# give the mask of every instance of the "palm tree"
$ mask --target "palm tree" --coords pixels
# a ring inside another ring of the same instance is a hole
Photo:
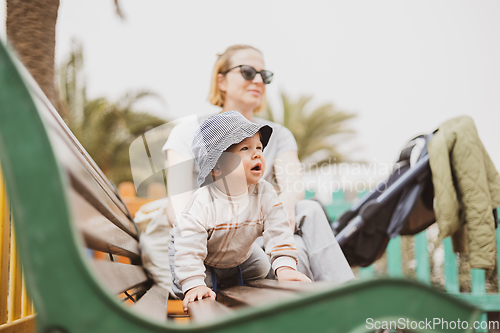
[[[342,111],[335,108],[333,104],[323,104],[308,113],[307,108],[313,98],[308,96],[303,96],[296,100],[293,100],[284,93],[281,94],[283,105],[283,120],[282,124],[290,130],[297,141],[299,158],[302,162],[307,161],[314,164],[333,163],[343,162],[347,158],[337,150],[339,145],[338,139],[342,134],[353,133],[346,125],[346,121],[356,116],[355,114]],[[264,117],[275,122],[273,113],[269,105],[268,106]]]
[[[6,26],[7,38],[10,44],[16,52],[21,61],[30,73],[54,107],[60,113],[59,98],[56,88],[54,70],[55,72],[55,65],[54,61],[56,37],[56,25],[60,0],[6,0],[6,6],[7,10],[6,15]],[[116,13],[122,20],[125,17],[121,9],[119,0],[114,0]]]
[[[164,124],[166,121],[150,114],[143,112],[134,111],[135,104],[147,97],[153,97],[160,98],[156,94],[146,91],[125,94],[114,103],[109,101],[105,98],[88,99],[86,95],[86,87],[83,75],[83,64],[82,47],[76,42],[69,58],[59,69],[59,89],[61,96],[61,106],[63,118],[74,134],[110,180],[117,184],[123,181],[132,179],[128,150],[132,141],[150,129]]]
[[[59,0],[7,0],[7,16],[6,20],[7,38],[20,59],[51,102],[57,108],[58,99],[55,88],[54,79],[55,28],[58,14]]]

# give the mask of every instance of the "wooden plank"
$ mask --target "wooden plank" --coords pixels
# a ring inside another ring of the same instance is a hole
[[[497,255],[497,270],[500,266],[500,229],[498,226],[496,229],[496,237]],[[497,285],[500,286],[500,274],[497,274]],[[497,216],[500,216],[500,208],[497,208]]]
[[[47,133],[50,139],[55,154],[58,160],[66,170],[69,175],[72,185],[76,188],[93,204],[97,204],[96,208],[105,215],[109,214],[110,220],[115,220],[119,221],[118,226],[123,225],[123,228],[134,234],[137,232],[131,220],[130,215],[125,205],[118,197],[118,193],[111,184],[106,181],[105,183],[100,182],[98,177],[94,175],[86,160],[82,158],[81,152],[68,141],[67,134],[51,127]]]
[[[135,253],[123,248],[107,243],[107,240],[101,237],[99,237],[94,234],[83,232],[83,238],[85,242],[89,249],[126,257],[130,258],[132,261],[137,262],[140,260],[140,256]],[[107,256],[103,256],[107,259]],[[129,244],[132,245],[132,243]]]
[[[137,301],[133,307],[133,309],[142,314],[149,317],[159,320],[165,321],[167,318],[167,306],[168,292],[163,288],[156,284],[149,290]]]
[[[9,281],[10,235],[10,213],[8,200],[6,194],[5,186],[2,174],[0,172],[0,325],[6,323],[8,320],[8,295]]]
[[[481,269],[471,269],[471,294],[477,296],[483,304],[483,297],[486,296],[485,281],[485,270]],[[478,321],[482,322],[486,322],[487,318],[486,313],[483,313]],[[478,329],[477,332],[487,332],[487,330],[483,329]],[[498,298],[498,293],[497,296]]]
[[[88,169],[82,162],[77,154],[72,147],[67,144],[55,131],[49,131],[48,135],[52,144],[54,152],[58,161],[70,176],[70,180],[72,185],[84,194],[90,198],[96,198],[98,202],[108,210],[113,212],[118,218],[123,226],[133,232],[135,232],[135,228],[128,217],[128,211],[124,208],[119,207],[116,202],[120,202],[116,197],[113,193],[111,189],[105,189],[97,182]],[[77,179],[79,187],[75,184]],[[110,198],[114,195],[115,198]]]
[[[27,316],[35,313],[33,303],[31,298],[28,293],[28,302],[27,307],[28,305],[28,310],[26,314]]]
[[[427,245],[426,230],[424,230],[416,235],[415,234],[414,240],[415,254],[415,258],[417,262],[416,270],[416,274],[417,280],[423,283],[430,285],[431,281],[430,272],[430,263]]]
[[[134,238],[138,238],[136,229],[131,223],[127,217],[117,209],[113,210],[106,204],[106,202],[101,201],[103,196],[99,196],[98,189],[95,189],[95,186],[89,186],[89,183],[85,184],[81,182],[83,181],[71,171],[69,173],[70,180],[73,188],[84,198],[98,211],[118,227],[126,232]]]
[[[133,238],[128,234],[111,222],[99,212],[74,190],[70,190],[69,196],[71,203],[73,218],[77,227],[82,233],[87,246],[91,249],[111,253],[128,257],[134,260],[140,259],[140,253],[137,240]]]
[[[22,292],[23,296],[22,301],[22,317],[26,317],[32,314],[31,309],[31,303],[29,295],[26,287],[24,271],[23,270],[22,279]]]
[[[18,332],[27,333],[36,333],[36,314],[31,315],[23,318],[0,326],[0,333],[20,333]]]
[[[249,281],[245,281],[245,285],[257,288],[268,288],[275,289],[292,291],[297,292],[314,292],[319,290],[323,290],[331,288],[339,284],[325,281],[317,282],[308,283],[310,282],[290,281],[279,281],[271,279],[259,279],[257,280]]]
[[[73,154],[92,176],[97,184],[107,193],[109,199],[113,200],[117,207],[121,209],[123,213],[128,214],[127,210],[125,206],[118,198],[118,193],[114,187],[94,161],[76,138],[57,112],[43,94],[42,92],[36,89],[30,89],[32,94],[33,100],[36,105],[40,115],[46,122],[47,126],[47,131],[52,140],[52,133],[56,133],[73,152]]]
[[[374,272],[374,264],[371,265],[366,267],[360,267],[359,272],[359,277],[365,279],[374,277],[375,273]]]
[[[488,331],[488,326],[487,313],[483,313],[480,317],[478,321],[479,321],[479,325],[478,323],[479,328],[475,330],[475,333],[487,333]]]
[[[386,253],[387,255],[387,274],[391,277],[403,277],[402,261],[401,244],[401,236],[396,237],[391,239],[388,244]]]
[[[457,265],[456,259],[456,255],[453,251],[451,237],[448,237],[443,240],[443,244],[445,253],[444,267],[446,290],[449,293],[459,293],[459,285]]]
[[[486,291],[485,286],[485,271],[482,269],[471,269],[471,293],[474,294],[485,294]]]
[[[22,277],[20,264],[20,260],[18,256],[18,252],[15,234],[13,228],[11,231],[12,238],[11,236],[10,259],[10,276],[9,301],[10,305],[9,312],[9,321],[12,321],[20,319],[22,315]]]
[[[175,300],[169,299],[168,302],[167,311],[167,315],[185,315],[184,310],[183,312],[182,300]]]
[[[211,298],[204,298],[204,299],[189,303],[188,307],[192,320],[199,323],[203,323],[220,318],[229,314],[234,311]]]
[[[248,305],[253,306],[288,300],[293,299],[298,297],[298,293],[289,291],[272,289],[263,289],[245,286],[236,286],[221,290],[218,290],[217,295],[218,299],[220,299],[222,303],[233,305]]]
[[[113,294],[119,294],[147,281],[148,279],[141,266],[130,265],[106,261],[100,261],[92,260],[91,262],[96,274],[103,283],[110,291]]]

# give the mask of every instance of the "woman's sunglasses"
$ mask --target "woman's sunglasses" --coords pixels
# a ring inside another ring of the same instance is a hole
[[[261,75],[262,79],[265,84],[270,84],[272,80],[274,74],[270,71],[266,70],[257,71],[254,67],[247,65],[239,65],[225,71],[221,74],[226,74],[230,71],[237,68],[240,68],[241,73],[244,79],[249,80],[253,80],[257,74],[257,73]]]

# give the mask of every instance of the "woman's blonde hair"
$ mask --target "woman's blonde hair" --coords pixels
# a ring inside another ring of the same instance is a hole
[[[260,50],[248,45],[234,45],[227,48],[223,54],[219,54],[214,66],[211,77],[209,94],[208,99],[210,103],[216,106],[223,107],[225,99],[225,93],[220,90],[218,82],[218,74],[222,74],[229,69],[231,65],[230,61],[233,55],[238,51],[242,50],[251,49],[256,51],[262,54]],[[255,113],[257,113],[266,108],[266,97],[264,93],[263,97],[262,102],[257,108],[252,111]]]

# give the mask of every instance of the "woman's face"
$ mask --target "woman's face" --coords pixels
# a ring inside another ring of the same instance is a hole
[[[257,74],[252,81],[244,79],[239,68],[235,68],[225,75],[219,74],[219,87],[221,91],[225,92],[224,110],[230,110],[243,111],[248,109],[252,110],[261,105],[265,91],[265,85],[260,74]],[[248,65],[253,67],[258,71],[265,69],[263,57],[260,52],[252,49],[244,49],[236,52],[230,59],[230,68],[240,65]]]

